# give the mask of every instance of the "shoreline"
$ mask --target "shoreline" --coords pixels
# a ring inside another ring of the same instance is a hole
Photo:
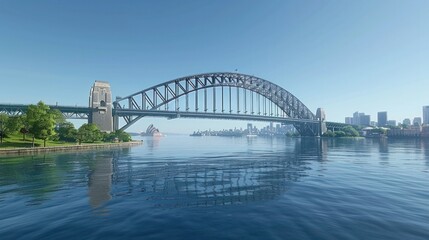
[[[130,141],[132,142],[112,143],[92,144],[74,145],[60,146],[46,147],[24,148],[22,148],[0,149],[0,157],[14,155],[40,154],[43,153],[66,152],[99,149],[108,149],[115,148],[130,147],[139,145],[143,144],[143,141]]]

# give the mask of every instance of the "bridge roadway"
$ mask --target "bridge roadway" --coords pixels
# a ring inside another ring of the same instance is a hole
[[[63,113],[64,117],[68,119],[89,119],[90,114],[92,113],[92,109],[88,107],[74,106],[47,105],[52,109],[55,109],[61,111],[59,112]],[[0,104],[0,113],[4,113],[10,116],[17,116],[22,114],[26,112],[29,106],[30,105],[20,104]]]
[[[114,109],[113,115],[121,117],[123,116],[150,117],[165,117],[169,119],[182,118],[195,118],[216,119],[239,120],[257,121],[272,122],[276,122],[289,124],[305,122],[310,123],[318,123],[318,120],[304,119],[296,119],[279,117],[263,115],[252,114],[244,114],[222,113],[198,112],[175,111],[153,110],[126,109]]]
[[[277,122],[287,124],[292,124],[300,122],[315,123],[319,121],[307,119],[296,119],[279,117],[262,115],[238,114],[226,113],[189,112],[184,111],[182,112],[171,111],[149,110],[124,109],[113,109],[113,117],[130,116],[134,116],[139,119],[143,117],[162,117],[170,119],[181,118],[187,118],[220,119],[252,121]],[[47,105],[52,109],[56,109],[63,113],[64,117],[68,119],[88,119],[93,110],[92,108],[79,106],[71,106]],[[0,113],[4,113],[11,116],[17,116],[26,112],[29,105],[21,104],[0,104]],[[348,125],[343,123],[331,122],[326,122],[327,129],[332,130],[338,130]]]

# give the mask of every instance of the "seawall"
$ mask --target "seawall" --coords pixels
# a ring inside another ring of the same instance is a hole
[[[16,155],[37,154],[42,153],[59,152],[82,151],[86,150],[107,149],[129,147],[140,145],[144,142],[140,141],[131,141],[133,142],[114,143],[92,144],[73,145],[63,146],[44,147],[26,148],[0,149],[0,156],[11,155]]]

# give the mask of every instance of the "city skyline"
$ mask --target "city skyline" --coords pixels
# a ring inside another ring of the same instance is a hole
[[[249,1],[201,1],[197,3],[188,1],[144,2],[121,4],[98,2],[57,3],[38,1],[24,4],[17,2],[4,2],[0,4],[0,26],[3,36],[0,40],[0,82],[8,89],[2,93],[0,102],[30,104],[41,100],[48,104],[88,106],[88,91],[96,79],[110,82],[113,96],[126,96],[165,81],[197,73],[225,71],[255,75],[279,85],[295,95],[314,113],[319,106],[325,109],[328,121],[344,122],[344,117],[358,109],[374,117],[380,111],[387,111],[390,118],[401,122],[407,118],[422,117],[422,106],[429,105],[425,92],[429,85],[429,69],[425,66],[428,61],[429,17],[424,11],[429,5],[426,1],[401,2],[395,1],[340,2],[336,1],[310,2],[271,1],[267,2]],[[155,120],[161,130],[175,131],[175,127],[182,126],[181,132],[187,132],[197,124],[203,128],[215,124],[225,128],[236,125],[236,121],[150,119],[141,119],[130,131],[142,130]]]
[[[344,119],[344,123],[353,125],[376,126],[387,126],[385,125],[395,126],[399,123],[409,125],[415,122],[420,122],[419,125],[423,124],[424,125],[429,125],[429,106],[422,106],[423,112],[422,110],[422,115],[418,116],[408,117],[399,120],[397,119],[393,119],[388,117],[388,112],[386,111],[377,112],[377,121],[371,121],[371,115],[367,115],[364,113],[358,111],[354,112],[352,117],[346,116]],[[380,124],[380,115],[383,115],[383,119]],[[413,122],[410,120],[413,119]]]

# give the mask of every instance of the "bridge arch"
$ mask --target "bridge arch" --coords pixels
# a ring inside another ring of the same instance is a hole
[[[315,115],[296,97],[288,91],[281,87],[273,83],[258,77],[239,73],[222,72],[192,75],[179,78],[156,85],[122,98],[117,98],[114,104],[114,115],[119,116],[124,118],[126,125],[120,129],[126,128],[134,123],[144,116],[144,112],[153,111],[160,111],[162,106],[165,106],[173,102],[175,103],[174,112],[187,112],[190,110],[188,106],[188,96],[195,93],[196,105],[195,111],[198,112],[199,110],[197,101],[204,101],[205,107],[200,113],[207,112],[207,89],[213,88],[212,99],[213,105],[216,101],[216,94],[215,90],[221,88],[222,92],[222,113],[224,113],[223,104],[223,93],[224,87],[229,88],[229,100],[231,106],[231,88],[237,88],[237,105],[240,98],[238,89],[244,89],[244,100],[245,102],[247,90],[252,98],[254,93],[256,97],[261,96],[269,101],[285,113],[282,118],[302,120],[303,122],[316,120]],[[181,110],[178,102],[181,97],[186,97],[186,106],[185,110]],[[203,91],[204,95],[203,99],[198,100],[198,93]],[[213,114],[219,114],[216,109],[214,105]],[[252,111],[249,115],[253,115],[261,114],[260,112],[256,114]],[[238,115],[241,110],[237,110]],[[246,110],[243,114],[247,114]]]

